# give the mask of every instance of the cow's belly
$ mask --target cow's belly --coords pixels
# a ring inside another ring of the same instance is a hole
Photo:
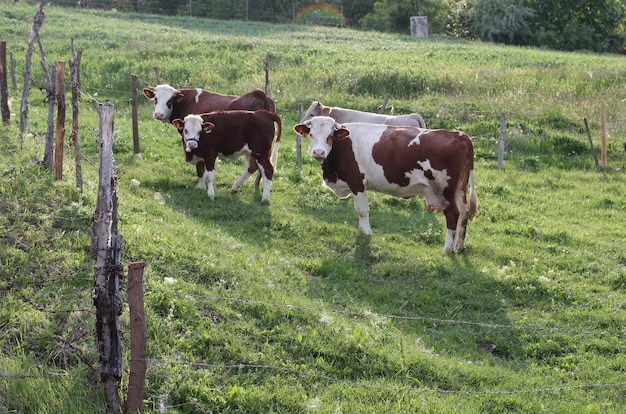
[[[236,159],[243,155],[244,155],[248,156],[251,152],[247,146],[242,149],[231,153],[228,153],[218,152],[218,156],[223,159]]]
[[[336,196],[340,198],[346,198],[352,193],[347,183],[342,180],[338,180],[334,182],[330,182],[324,179],[324,184],[333,191]]]
[[[382,177],[378,177],[370,179],[366,182],[366,189],[383,193],[393,196],[403,198],[411,198],[416,196],[423,195],[425,202],[430,210],[434,210],[441,211],[447,207],[448,203],[442,195],[443,189],[447,186],[447,182],[436,179],[427,179],[421,171],[417,171],[410,175],[409,183],[405,186],[401,186],[395,183],[391,183]]]

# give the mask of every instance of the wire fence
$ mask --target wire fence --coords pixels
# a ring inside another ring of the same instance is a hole
[[[626,388],[626,382],[620,383],[577,382],[556,387],[546,387],[509,390],[504,389],[488,390],[446,389],[425,387],[383,386],[373,384],[366,381],[357,381],[314,372],[309,368],[305,370],[294,367],[263,364],[215,364],[176,360],[162,356],[140,360],[148,364],[148,372],[163,369],[168,369],[174,366],[183,366],[198,370],[217,372],[227,371],[230,377],[261,371],[268,371],[290,375],[311,380],[340,384],[350,387],[389,392],[427,394],[425,393],[487,396],[557,393],[567,391],[583,391],[597,389]],[[216,295],[212,296],[183,294],[174,290],[154,289],[150,288],[146,291],[157,293],[165,293],[181,299],[192,297],[206,301],[220,301],[247,305],[281,309],[286,312],[297,310],[309,312],[330,313],[362,318],[406,320],[416,322],[468,326],[499,330],[514,330],[533,331],[541,333],[561,333],[600,337],[608,336],[620,339],[626,338],[625,332],[594,331],[582,330],[565,327],[547,327],[523,325],[508,325],[484,321],[459,320],[418,315],[398,315],[369,312],[358,312],[339,309],[324,309],[320,307],[273,303],[244,298],[230,298]],[[81,378],[68,378],[69,373],[60,371],[40,374],[20,374],[0,371],[0,378],[7,380],[41,380],[52,381],[61,380],[82,383],[86,386],[94,386]],[[72,341],[57,335],[53,339],[66,346],[73,352],[81,354],[80,347],[72,346]],[[78,308],[64,310],[63,312],[85,312],[94,313],[94,310]],[[79,355],[94,373],[98,370],[83,356]],[[95,337],[95,329],[89,329],[82,335]],[[41,308],[41,312],[48,312],[45,308]],[[176,408],[166,405],[162,408]],[[32,338],[41,340],[47,338]],[[85,293],[91,293],[85,289]]]

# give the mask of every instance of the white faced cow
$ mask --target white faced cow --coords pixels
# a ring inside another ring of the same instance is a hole
[[[255,111],[234,110],[230,111],[213,112],[199,115],[195,114],[187,115],[183,120],[175,118],[172,122],[182,136],[186,152],[190,154],[195,158],[203,160],[206,165],[206,171],[202,178],[206,183],[209,197],[213,200],[215,196],[213,184],[215,176],[215,163],[218,156],[224,158],[237,158],[244,154],[249,162],[246,169],[233,185],[231,192],[236,193],[246,179],[259,169],[263,179],[263,188],[262,201],[269,201],[270,190],[277,159],[279,143],[282,132],[282,125],[281,118],[275,113],[263,110]],[[276,133],[276,141],[272,153],[272,145]]]
[[[430,210],[443,211],[446,218],[447,230],[444,252],[448,253],[465,250],[464,241],[468,219],[473,219],[477,214],[477,201],[474,185],[474,155],[472,142],[468,136],[462,132],[359,123],[338,124],[333,118],[320,116],[295,126],[294,130],[299,134],[310,139],[310,155],[321,162],[324,182],[339,197],[344,198],[352,194],[361,232],[371,236],[367,190],[376,191],[407,199],[422,193]],[[470,197],[468,205],[466,197],[468,181],[470,185]]]
[[[148,99],[154,101],[155,108],[153,114],[153,119],[168,123],[175,119],[181,119],[190,114],[198,114],[224,110],[267,110],[275,113],[275,104],[263,91],[256,90],[240,96],[232,95],[225,95],[200,89],[176,89],[167,84],[162,84],[153,88],[149,87],[143,89],[144,96]],[[205,182],[202,178],[205,172],[205,165],[203,161],[196,162],[192,159],[191,154],[186,152],[186,161],[195,164],[200,188],[205,189]],[[259,185],[259,178],[255,184]]]
[[[403,126],[413,126],[425,128],[425,123],[423,119],[419,114],[415,113],[404,115],[398,115],[394,116],[390,115],[372,113],[337,107],[324,106],[321,102],[313,101],[311,105],[307,110],[304,115],[301,122],[307,121],[316,116],[327,116],[332,118],[339,123],[357,122],[375,124],[381,124]]]

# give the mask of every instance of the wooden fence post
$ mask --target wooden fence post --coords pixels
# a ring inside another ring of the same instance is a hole
[[[606,116],[605,105],[606,107],[605,101],[600,101],[601,115],[601,164],[602,168],[607,168],[607,153],[606,130]]]
[[[161,82],[159,71],[159,68],[157,67],[153,67],[153,69],[155,73],[156,84],[159,85]]]
[[[269,96],[269,61],[267,58],[265,61],[265,94]]]
[[[138,159],[142,158],[141,156],[139,143],[138,120],[138,102],[137,97],[138,83],[138,79],[137,75],[133,74],[131,76],[131,107],[132,129],[134,152],[134,157]]]
[[[65,139],[65,113],[66,109],[65,102],[65,62],[59,60],[57,64],[56,82],[55,86],[56,90],[57,112],[54,161],[54,176],[55,180],[60,180],[62,179],[64,139]]]
[[[599,168],[599,163],[597,155],[594,146],[593,141],[591,136],[587,118],[583,118],[586,130],[587,136],[589,141],[592,154],[595,164],[596,168]]]
[[[13,53],[11,51],[10,56],[10,64],[11,74],[12,86],[13,90],[17,90],[17,84],[15,70],[15,62]]]
[[[505,142],[506,120],[506,114],[502,113],[500,119],[500,135],[499,140],[498,163],[498,168],[500,171],[503,167],[504,154],[505,146]]]
[[[296,149],[297,165],[301,165],[302,163],[302,138],[300,134],[296,134]],[[298,120],[299,124],[301,122],[304,115],[303,110],[303,104],[299,102],[298,107]]]
[[[25,65],[24,86],[22,92],[22,96],[20,110],[20,133],[22,141],[23,139],[23,135],[27,128],[28,124],[28,95],[30,90],[32,65],[32,56],[34,45],[34,43],[38,36],[39,30],[44,21],[45,17],[43,12],[44,2],[39,2],[38,10],[35,16],[33,26],[29,38],[26,56]]]
[[[73,39],[71,39],[71,49],[70,68],[72,95],[72,130],[70,136],[70,141],[74,149],[76,186],[79,192],[83,193],[82,161],[82,157],[79,133],[79,104],[80,82],[80,62],[82,54],[82,51],[76,51]]]
[[[386,107],[388,103],[389,98],[389,94],[386,94],[384,99],[383,103],[380,108],[379,111],[380,114],[384,114],[386,110]]]
[[[55,66],[51,66],[50,71],[50,75],[52,82],[46,75],[46,87],[48,103],[47,132],[43,163],[52,171],[54,168],[54,111],[56,104],[56,89],[55,85],[56,81],[56,75],[57,71]]]
[[[96,328],[101,380],[104,385],[109,410],[113,413],[118,414],[121,408],[119,393],[120,382],[122,375],[122,349],[119,316],[122,310],[122,305],[119,289],[122,267],[120,261],[122,242],[122,236],[117,234],[117,179],[114,171],[113,148],[113,128],[114,108],[111,101],[107,101],[97,108],[100,114],[99,171],[100,177],[96,212],[94,216],[92,244],[92,252],[96,260],[93,298],[96,309]]]
[[[8,125],[10,122],[10,112],[8,104],[8,94],[7,73],[6,50],[6,42],[2,41],[0,44],[0,110],[2,118],[3,125]]]
[[[127,397],[124,410],[125,413],[134,413],[142,411],[143,400],[145,384],[145,375],[147,368],[147,333],[144,304],[143,281],[143,271],[145,266],[145,262],[134,262],[128,265],[128,299],[130,323],[131,356],[128,389]]]

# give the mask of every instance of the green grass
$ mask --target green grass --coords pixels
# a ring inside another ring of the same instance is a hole
[[[94,261],[89,254],[91,223],[97,195],[98,103],[111,98],[115,104],[115,156],[118,168],[120,231],[124,239],[123,262],[145,261],[145,291],[149,345],[145,412],[381,413],[423,412],[428,413],[622,413],[626,407],[626,331],[626,198],[623,88],[626,80],[620,56],[565,53],[322,28],[161,17],[47,8],[42,37],[49,62],[69,58],[70,36],[82,51],[81,141],[84,153],[85,192],[75,190],[71,154],[67,153],[63,181],[54,182],[50,172],[30,160],[43,156],[46,106],[38,89],[31,90],[29,134],[22,144],[17,131],[20,92],[11,89],[12,125],[0,128],[0,220],[0,408],[7,412],[107,412],[99,382],[92,294]],[[443,255],[444,216],[427,212],[421,199],[403,200],[370,193],[372,238],[359,235],[352,199],[340,200],[321,185],[320,166],[304,154],[302,166],[296,165],[294,126],[299,104],[315,99],[334,105],[374,111],[388,92],[396,113],[419,111],[431,127],[461,128],[474,138],[479,215],[469,226],[465,255]],[[244,168],[243,161],[218,162],[215,202],[197,187],[194,168],[185,163],[175,129],[151,120],[151,104],[142,98],[139,119],[142,160],[134,159],[129,104],[130,74],[138,74],[142,86],[155,85],[153,67],[158,66],[163,80],[177,86],[202,86],[224,93],[240,93],[264,86],[263,60],[270,59],[270,90],[286,127],[269,205],[262,203],[250,180],[235,197],[228,190]],[[0,11],[0,36],[21,66],[35,9],[11,5]],[[607,102],[609,168],[595,170],[581,118],[587,117],[599,147],[599,100]],[[505,169],[497,170],[498,130],[502,111],[508,115]],[[127,308],[122,317],[125,358],[130,350]],[[33,65],[34,79],[41,79],[39,63]],[[480,344],[496,345],[494,353],[485,352]]]

